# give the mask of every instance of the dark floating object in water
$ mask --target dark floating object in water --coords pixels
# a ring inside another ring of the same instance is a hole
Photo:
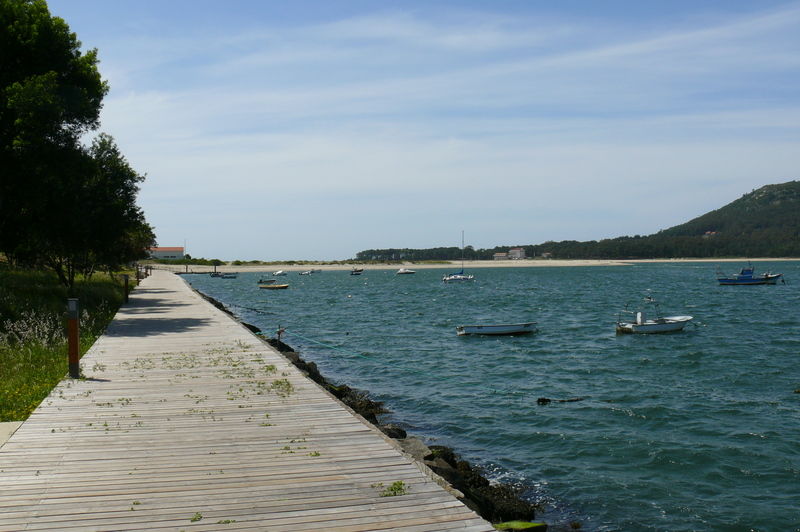
[[[545,397],[541,397],[537,399],[537,405],[546,405],[552,402],[557,402],[561,403],[570,402],[576,402],[584,400],[584,398],[580,397],[565,399],[550,399]]]

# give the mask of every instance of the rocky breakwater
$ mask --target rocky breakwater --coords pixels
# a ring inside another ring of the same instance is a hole
[[[370,399],[368,393],[342,384],[333,384],[320,373],[315,363],[306,361],[290,346],[278,339],[265,337],[259,328],[242,321],[219,301],[198,291],[199,295],[219,309],[235,318],[264,341],[276,349],[309,378],[318,384],[389,437],[396,441],[403,451],[428,468],[448,485],[452,493],[467,506],[489,522],[504,523],[509,526],[496,525],[499,530],[546,530],[547,525],[529,522],[535,518],[536,505],[521,498],[519,490],[507,485],[491,482],[483,476],[480,470],[461,458],[453,449],[443,446],[428,446],[418,438],[408,435],[404,429],[394,424],[380,422],[379,415],[390,413],[381,402]]]
[[[408,436],[405,430],[394,424],[382,424],[378,416],[388,413],[382,402],[371,400],[366,392],[352,388],[346,385],[336,385],[328,381],[319,371],[315,363],[303,360],[295,350],[278,339],[264,338],[266,342],[278,350],[302,372],[376,427],[389,437],[395,440],[404,451],[444,480],[455,490],[454,494],[466,505],[484,518],[494,523],[517,520],[529,521],[534,518],[536,506],[520,497],[519,491],[507,485],[491,482],[475,467],[461,458],[453,449],[443,446],[427,446],[418,438]]]

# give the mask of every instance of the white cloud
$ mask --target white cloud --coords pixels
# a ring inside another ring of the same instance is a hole
[[[113,84],[103,114],[103,129],[113,134],[136,169],[149,174],[140,199],[163,244],[189,237],[200,255],[268,259],[250,254],[248,245],[263,228],[280,224],[284,235],[271,258],[342,258],[368,247],[405,245],[418,247],[440,245],[459,217],[472,224],[475,246],[503,244],[497,234],[521,243],[567,238],[583,239],[652,232],[716,208],[756,186],[791,179],[800,159],[795,148],[800,132],[797,65],[800,60],[800,8],[793,4],[781,10],[664,29],[658,35],[625,21],[611,20],[602,28],[580,20],[423,10],[383,11],[300,25],[252,27],[241,33],[214,32],[198,40],[199,31],[149,38],[144,53],[131,52],[141,37],[127,33],[110,42],[102,68]]]

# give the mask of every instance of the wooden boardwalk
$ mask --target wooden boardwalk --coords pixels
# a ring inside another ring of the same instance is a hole
[[[199,297],[177,275],[156,271],[138,287],[107,330],[80,362],[86,380],[64,380],[0,450],[0,530],[315,530],[492,531],[492,526],[468,509],[390,441],[303,375],[284,358],[235,321]],[[405,494],[385,497],[387,488],[400,481]]]

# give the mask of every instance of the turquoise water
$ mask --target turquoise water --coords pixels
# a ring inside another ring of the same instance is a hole
[[[546,505],[539,517],[557,524],[579,521],[585,530],[800,530],[800,392],[800,301],[800,262],[758,263],[757,271],[768,269],[786,274],[787,285],[726,287],[716,285],[713,265],[697,263],[636,265],[627,267],[501,268],[475,269],[475,283],[445,284],[440,281],[443,270],[420,270],[416,275],[395,276],[393,270],[368,270],[361,276],[329,271],[307,276],[288,274],[289,290],[271,291],[257,289],[258,274],[242,274],[233,281],[194,275],[185,276],[196,288],[226,303],[238,316],[268,333],[286,326],[285,341],[317,363],[325,376],[368,391],[392,410],[392,420],[431,442],[451,446],[465,458],[485,468],[490,477],[525,487],[527,497]],[[614,324],[619,308],[648,294],[657,297],[664,314],[691,314],[696,320],[684,332],[665,335],[615,335]],[[537,320],[540,333],[515,337],[457,337],[455,325],[473,322],[504,323]],[[583,401],[536,405],[539,397],[558,399],[582,397]]]

